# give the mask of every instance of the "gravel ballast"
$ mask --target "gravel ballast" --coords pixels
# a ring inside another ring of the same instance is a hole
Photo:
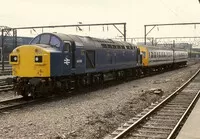
[[[102,138],[113,131],[119,126],[152,103],[163,97],[165,97],[180,86],[199,68],[200,64],[196,64],[187,67],[157,75],[127,82],[104,89],[82,94],[75,95],[61,100],[45,103],[7,112],[8,113],[1,114],[0,121],[0,138],[34,138],[76,138],[87,139]],[[160,89],[162,93],[152,93],[151,89],[155,88]]]

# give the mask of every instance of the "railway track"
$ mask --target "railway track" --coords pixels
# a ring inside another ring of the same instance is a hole
[[[2,113],[9,110],[16,109],[22,107],[27,106],[31,104],[39,104],[40,102],[44,102],[52,99],[50,98],[41,98],[35,99],[25,100],[22,98],[13,98],[15,99],[3,100],[5,101],[0,101],[0,112]]]
[[[0,101],[0,112],[3,112],[8,110],[13,109],[17,107],[21,106],[27,103],[28,102],[21,98],[13,98],[15,99],[3,100],[5,101]]]
[[[183,122],[191,111],[192,109],[199,97],[200,91],[200,68],[191,78],[174,92],[166,98],[157,103],[153,104],[144,110],[144,111],[132,118],[108,136],[105,137],[105,139],[112,139],[110,138],[117,139],[123,138],[130,139],[128,138],[143,139],[169,139],[174,138]]]
[[[5,70],[0,72],[0,76],[7,75],[11,75],[12,71],[11,69],[7,69],[9,70]]]
[[[0,92],[12,90],[13,89],[13,85],[12,84],[8,84],[6,81],[6,79],[0,79]]]

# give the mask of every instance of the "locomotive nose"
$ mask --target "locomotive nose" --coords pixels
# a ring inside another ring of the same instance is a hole
[[[49,52],[42,48],[36,45],[25,45],[18,47],[12,51],[9,57],[9,61],[12,66],[12,72],[14,76],[25,77],[49,77],[50,75],[50,56]]]

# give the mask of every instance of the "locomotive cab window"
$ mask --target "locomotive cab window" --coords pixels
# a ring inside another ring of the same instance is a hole
[[[60,40],[56,37],[55,36],[51,36],[50,45],[57,48],[60,48],[60,44],[61,44]]]
[[[30,43],[31,44],[42,44],[51,45],[48,47],[52,47],[60,49],[60,47],[62,43],[60,39],[54,35],[48,34],[42,34],[38,36],[33,39]]]
[[[38,44],[40,40],[40,36],[38,36],[32,40],[31,43],[32,44]]]
[[[64,44],[63,51],[68,52],[70,52],[71,43],[69,42],[65,42]]]
[[[40,42],[42,44],[49,44],[50,40],[50,34],[43,34],[45,35],[41,35]]]

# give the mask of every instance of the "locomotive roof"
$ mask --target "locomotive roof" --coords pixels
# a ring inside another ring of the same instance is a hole
[[[127,42],[115,41],[114,41],[110,39],[102,39],[86,36],[81,36],[68,34],[56,33],[51,33],[57,36],[63,41],[71,41],[76,42],[74,43],[78,46],[89,47],[95,47],[93,46],[99,47],[103,47],[102,43],[103,44],[110,45],[116,45],[131,46],[136,47],[136,46],[132,44]]]

